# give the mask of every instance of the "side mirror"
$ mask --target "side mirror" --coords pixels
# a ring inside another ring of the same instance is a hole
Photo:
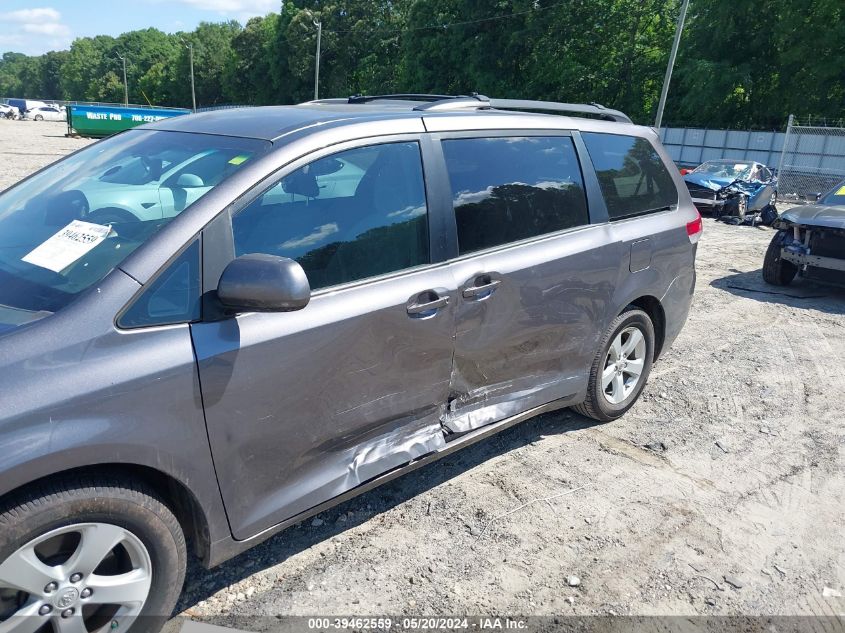
[[[229,263],[224,270],[219,281],[217,292],[220,302],[226,307],[235,311],[283,312],[300,310],[309,303],[311,292],[310,285],[302,267],[292,259],[264,254],[248,254],[239,257]]]
[[[176,182],[176,186],[182,188],[196,188],[203,187],[204,183],[201,177],[197,175],[189,173],[183,173],[178,178]]]

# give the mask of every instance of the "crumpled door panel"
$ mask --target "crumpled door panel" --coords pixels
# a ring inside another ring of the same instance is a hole
[[[597,225],[517,247],[482,255],[471,260],[456,262],[452,267],[456,280],[464,284],[486,271],[495,271],[502,282],[484,302],[461,300],[457,309],[455,351],[451,380],[449,408],[440,419],[448,433],[464,433],[555,400],[574,399],[586,389],[587,373],[593,358],[598,339],[608,319],[608,312],[622,267],[627,274],[628,254],[622,257],[621,244],[613,239],[607,227]]]

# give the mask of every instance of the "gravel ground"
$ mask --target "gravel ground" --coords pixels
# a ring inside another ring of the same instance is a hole
[[[845,291],[800,282],[784,290],[765,286],[760,273],[763,254],[772,234],[770,229],[728,226],[707,220],[698,252],[698,286],[689,321],[673,348],[657,363],[641,400],[621,421],[601,426],[568,411],[540,416],[292,528],[211,572],[191,564],[179,611],[225,625],[236,616],[342,614],[639,614],[845,615],[845,565],[845,373]],[[0,152],[7,166],[0,179],[0,188],[87,142],[63,137],[63,124],[0,121]]]

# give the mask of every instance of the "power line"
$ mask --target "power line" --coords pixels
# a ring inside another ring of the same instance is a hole
[[[369,35],[382,34],[404,33],[427,30],[441,30],[456,27],[500,20],[510,19],[559,7],[571,3],[568,1],[562,1],[543,7],[535,7],[525,10],[504,15],[494,16],[470,20],[459,21],[418,27],[397,29],[376,29],[362,32]],[[350,29],[345,29],[333,30],[324,28],[322,32],[336,34],[361,33],[361,31]]]

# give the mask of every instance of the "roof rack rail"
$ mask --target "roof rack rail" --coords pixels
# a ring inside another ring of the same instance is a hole
[[[490,108],[490,100],[485,96],[474,93],[470,96],[458,96],[434,101],[412,108],[416,111],[448,111],[466,109],[477,110]]]
[[[402,93],[398,94],[368,95],[353,95],[348,98],[348,104],[366,103],[377,100],[403,100],[432,102],[457,99],[472,98],[466,95],[447,95],[427,94],[421,93],[417,94],[413,93]]]
[[[489,107],[497,109],[514,110],[563,112],[575,114],[591,114],[605,120],[626,123],[632,123],[631,119],[621,111],[610,109],[596,103],[584,104],[577,104],[532,100],[498,99],[494,98],[489,100]]]
[[[345,99],[328,99],[313,101],[308,103],[334,103],[363,104],[380,100],[400,100],[425,102],[424,104],[415,106],[413,110],[422,111],[476,110],[489,109],[524,111],[557,112],[578,115],[592,115],[604,120],[625,123],[632,123],[631,119],[623,112],[605,107],[596,103],[582,104],[564,103],[548,101],[489,98],[476,92],[466,95],[445,95],[418,93],[401,93],[399,94],[367,95],[354,95]]]

